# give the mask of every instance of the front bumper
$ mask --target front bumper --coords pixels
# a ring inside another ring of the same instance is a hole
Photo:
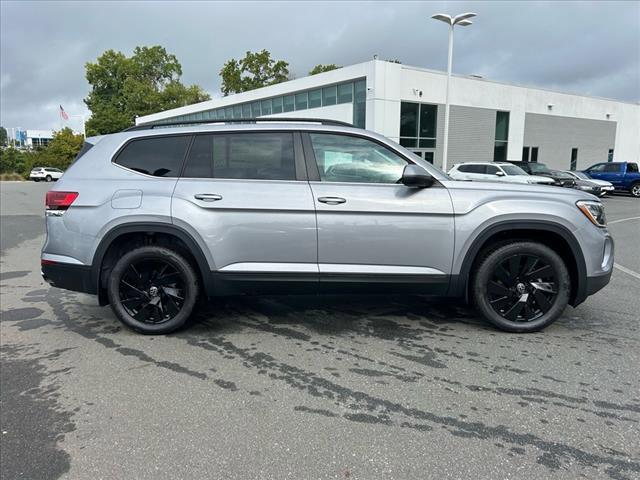
[[[612,275],[613,269],[610,270],[610,271],[601,275],[587,277],[586,282],[586,290],[587,296],[592,295],[599,291],[606,286],[609,282]]]
[[[41,270],[43,278],[46,282],[55,287],[68,290],[92,294],[97,294],[97,289],[93,280],[91,266],[45,261],[41,265]]]

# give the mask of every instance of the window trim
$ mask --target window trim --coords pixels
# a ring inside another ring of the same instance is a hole
[[[180,178],[184,168],[189,152],[190,152],[194,134],[191,132],[185,132],[181,133],[176,133],[153,135],[146,135],[128,138],[123,141],[111,157],[110,162],[113,165],[126,171],[135,173],[142,176],[155,179],[176,180]],[[187,146],[179,167],[178,170],[178,175],[169,177],[149,175],[119,164],[115,162],[119,156],[126,147],[133,142],[148,139],[152,139],[170,137],[175,137],[177,136],[189,137],[187,140]]]
[[[397,186],[400,184],[394,183],[389,183],[347,182],[323,182],[320,178],[318,166],[310,136],[311,133],[315,133],[353,137],[360,138],[375,143],[399,156],[409,164],[421,166],[408,156],[396,149],[375,138],[365,135],[353,132],[346,132],[322,130],[310,130],[301,131],[303,149],[307,172],[309,182],[320,182],[324,184],[349,185],[372,186]],[[434,184],[430,188],[434,188],[443,187],[439,180],[433,175]]]
[[[229,131],[196,132],[192,134],[193,138],[190,143],[180,171],[180,179],[202,181],[240,181],[263,182],[299,182],[308,180],[307,171],[305,163],[302,142],[299,131],[295,130],[289,130],[275,129],[261,130],[251,130],[247,131],[243,130]],[[293,138],[294,167],[295,175],[295,179],[259,179],[237,178],[199,177],[192,177],[184,176],[188,159],[191,151],[191,148],[195,141],[195,137],[208,135],[210,136],[221,135],[225,136],[247,134],[254,134],[257,133],[282,133],[291,134]],[[155,178],[163,178],[161,177],[152,177]]]

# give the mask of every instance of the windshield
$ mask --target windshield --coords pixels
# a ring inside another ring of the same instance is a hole
[[[527,175],[526,171],[515,165],[501,165],[500,168],[504,171],[506,175]]]
[[[559,178],[569,179],[573,179],[572,175],[568,173],[561,171],[554,170],[550,170],[550,173]]]
[[[548,167],[544,164],[538,163],[531,163],[530,162],[529,167],[532,173],[549,173],[549,171]]]
[[[576,177],[581,179],[588,180],[592,178],[588,175],[582,172],[573,171],[571,174]]]

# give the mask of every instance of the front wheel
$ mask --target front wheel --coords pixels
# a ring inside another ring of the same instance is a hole
[[[524,333],[539,331],[551,324],[562,314],[569,300],[571,283],[567,268],[559,255],[550,248],[542,244],[523,241],[509,244],[496,249],[483,259],[474,273],[471,286],[471,294],[477,308],[487,320],[500,329],[510,332]]]
[[[156,246],[144,246],[133,250],[123,256],[118,260],[111,273],[108,284],[108,296],[113,311],[120,321],[130,328],[144,334],[165,334],[176,330],[183,326],[193,312],[198,294],[198,279],[193,267],[183,256],[168,248]]]
[[[631,187],[630,192],[632,195],[633,196],[637,198],[640,198],[640,182],[635,182]]]
[[[45,179],[47,181],[45,182],[50,182],[52,181],[52,177],[49,175],[47,175]]]

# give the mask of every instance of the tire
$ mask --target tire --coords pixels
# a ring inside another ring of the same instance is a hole
[[[481,260],[472,277],[471,294],[473,302],[484,318],[498,328],[507,332],[524,333],[540,331],[555,321],[563,312],[569,301],[571,282],[568,270],[560,256],[550,248],[542,244],[524,241],[520,241],[501,246],[490,252]]]
[[[45,178],[46,183],[47,182],[51,182],[52,181],[52,177],[49,175],[48,174]]]
[[[35,181],[33,182],[39,182],[40,180],[36,178],[32,179]]]
[[[172,332],[182,327],[193,313],[199,293],[198,277],[193,267],[183,256],[168,248],[156,246],[143,246],[126,253],[118,260],[109,277],[107,288],[108,299],[115,315],[124,325],[142,334],[164,334]]]
[[[631,185],[630,191],[631,195],[637,198],[640,198],[640,182],[635,182],[635,183]]]

